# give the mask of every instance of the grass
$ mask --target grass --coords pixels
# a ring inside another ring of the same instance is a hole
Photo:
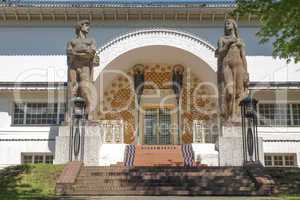
[[[8,167],[4,169],[0,170],[0,200],[21,200],[50,199],[55,199],[55,184],[56,180],[63,169],[62,165],[36,164],[30,165],[20,165],[16,166]]]
[[[288,196],[283,196],[282,199],[285,200],[300,200],[300,196],[298,195],[290,195]]]
[[[265,168],[265,172],[271,176],[278,185],[279,192],[284,195],[296,195],[294,194],[300,195],[300,168]],[[296,200],[294,199],[300,200],[299,196],[298,196],[293,199],[293,196],[291,196],[290,200]]]

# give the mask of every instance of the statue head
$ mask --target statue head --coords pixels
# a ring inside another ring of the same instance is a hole
[[[173,67],[173,71],[177,74],[183,74],[184,72],[184,67],[181,65],[178,64]]]
[[[78,22],[77,23],[75,27],[75,32],[77,36],[78,36],[80,32],[82,32],[86,34],[88,33],[90,28],[90,24],[89,20],[82,20]]]
[[[134,74],[143,74],[144,72],[144,66],[141,64],[136,64],[133,68]]]
[[[231,33],[232,32],[233,32],[236,38],[240,38],[239,37],[238,29],[236,21],[233,19],[227,19],[225,20],[224,29],[224,35],[227,35]]]

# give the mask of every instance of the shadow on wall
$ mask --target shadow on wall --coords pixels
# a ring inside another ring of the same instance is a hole
[[[58,137],[59,131],[59,126],[51,126],[50,129],[48,139],[49,137],[48,143],[48,147],[51,152],[51,154],[52,152],[54,156],[55,152],[55,142],[57,135]]]

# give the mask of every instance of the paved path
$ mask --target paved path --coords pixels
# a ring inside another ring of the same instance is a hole
[[[163,196],[159,197],[155,196],[129,196],[125,197],[117,196],[113,196],[105,197],[107,196],[102,196],[100,197],[78,197],[60,198],[60,200],[281,200],[284,198],[270,197],[223,197],[181,197],[175,196],[177,197],[167,196]]]

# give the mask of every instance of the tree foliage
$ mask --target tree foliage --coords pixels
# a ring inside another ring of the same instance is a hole
[[[234,11],[234,15],[235,14],[243,15],[248,14],[256,16],[260,19],[261,27],[260,31],[257,34],[260,39],[260,43],[264,43],[270,40],[273,41],[273,55],[290,60],[294,58],[295,62],[300,62],[300,0],[237,0],[237,7]]]

